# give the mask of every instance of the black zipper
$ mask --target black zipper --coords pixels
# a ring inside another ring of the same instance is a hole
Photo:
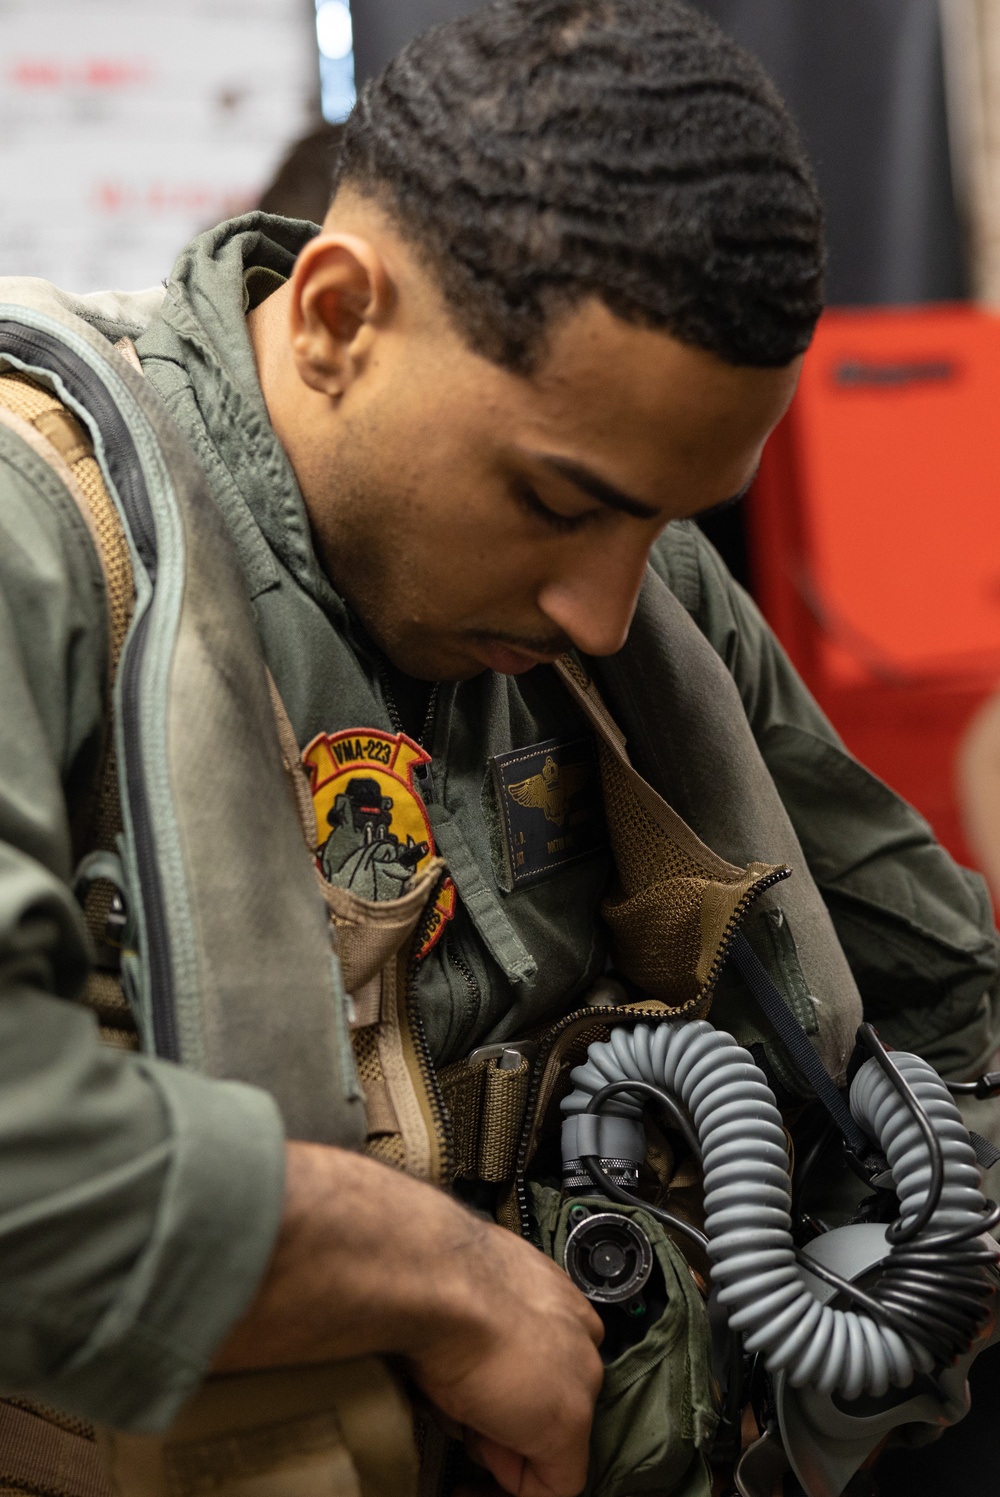
[[[753,902],[766,891],[792,874],[791,868],[783,866],[757,880],[741,898],[727,922],[708,976],[696,995],[679,1009],[665,1013],[661,1009],[585,1007],[566,1015],[547,1031],[540,1042],[539,1051],[532,1067],[515,1170],[515,1195],[522,1236],[531,1239],[526,1173],[528,1149],[530,1145],[536,1107],[546,1062],[557,1039],[571,1025],[587,1017],[607,1023],[618,1013],[622,1019],[652,1018],[661,1021],[673,1021],[701,1005],[712,992],[739,925]]]
[[[406,730],[389,680],[384,657],[380,655],[376,663],[376,669],[387,713],[396,732],[405,734]],[[441,683],[436,681],[432,683],[421,729],[415,741],[422,748],[426,748],[433,726]]]
[[[791,876],[792,870],[789,866],[783,865],[760,877],[741,898],[728,920],[707,977],[695,1002],[703,1001],[714,990],[734,937],[742,920],[750,907],[763,893]]]
[[[155,582],[157,563],[156,529],[142,467],[128,426],[98,374],[86,361],[51,334],[8,321],[0,322],[0,353],[9,352],[29,366],[58,375],[69,394],[78,403],[87,425],[100,436],[107,470],[119,500],[128,532],[152,586]],[[150,1000],[156,1054],[172,1060],[180,1059],[173,999],[174,985],[160,870],[155,854],[154,832],[143,780],[139,688],[149,631],[149,608],[134,622],[120,671],[121,722],[129,809],[134,829],[135,853],[146,935],[146,958],[150,981]]]
[[[449,962],[461,976],[466,985],[468,1002],[469,1018],[474,1021],[478,1016],[481,998],[481,992],[479,984],[473,972],[462,956],[454,949],[454,945],[446,933],[445,939],[446,945],[446,955]]]

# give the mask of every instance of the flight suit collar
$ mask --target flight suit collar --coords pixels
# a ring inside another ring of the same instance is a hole
[[[172,359],[186,374],[201,412],[206,433],[271,551],[305,592],[343,627],[349,623],[348,611],[320,565],[313,543],[305,504],[293,468],[270,423],[245,322],[248,274],[258,287],[266,274],[275,284],[289,276],[300,249],[315,232],[310,225],[252,212],[199,236],[180,255],[169,280],[161,316],[139,344],[141,355]]]

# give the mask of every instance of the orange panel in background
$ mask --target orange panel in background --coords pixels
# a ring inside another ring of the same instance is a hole
[[[751,539],[757,589],[764,611],[852,751],[917,806],[956,855],[968,862],[953,790],[953,760],[960,736],[979,703],[1000,678],[1000,318],[973,307],[945,307],[826,313],[805,362],[800,388],[789,414],[769,443],[751,505]]]

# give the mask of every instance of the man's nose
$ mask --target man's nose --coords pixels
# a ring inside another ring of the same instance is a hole
[[[568,636],[582,653],[597,656],[612,655],[622,648],[626,640],[645,572],[649,547],[614,547],[593,548],[563,575],[544,584],[538,596],[538,604],[549,620]]]

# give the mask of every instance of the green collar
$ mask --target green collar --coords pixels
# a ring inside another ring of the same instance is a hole
[[[300,249],[317,230],[303,223],[257,213],[224,223],[191,242],[180,255],[169,281],[161,313],[137,344],[148,375],[169,401],[179,381],[191,387],[205,434],[232,485],[212,484],[223,507],[247,510],[272,553],[325,612],[343,621],[346,609],[317,560],[302,494],[288,459],[270,423],[245,322],[246,307],[256,305],[288,278]],[[240,522],[234,513],[229,520],[236,529]]]

